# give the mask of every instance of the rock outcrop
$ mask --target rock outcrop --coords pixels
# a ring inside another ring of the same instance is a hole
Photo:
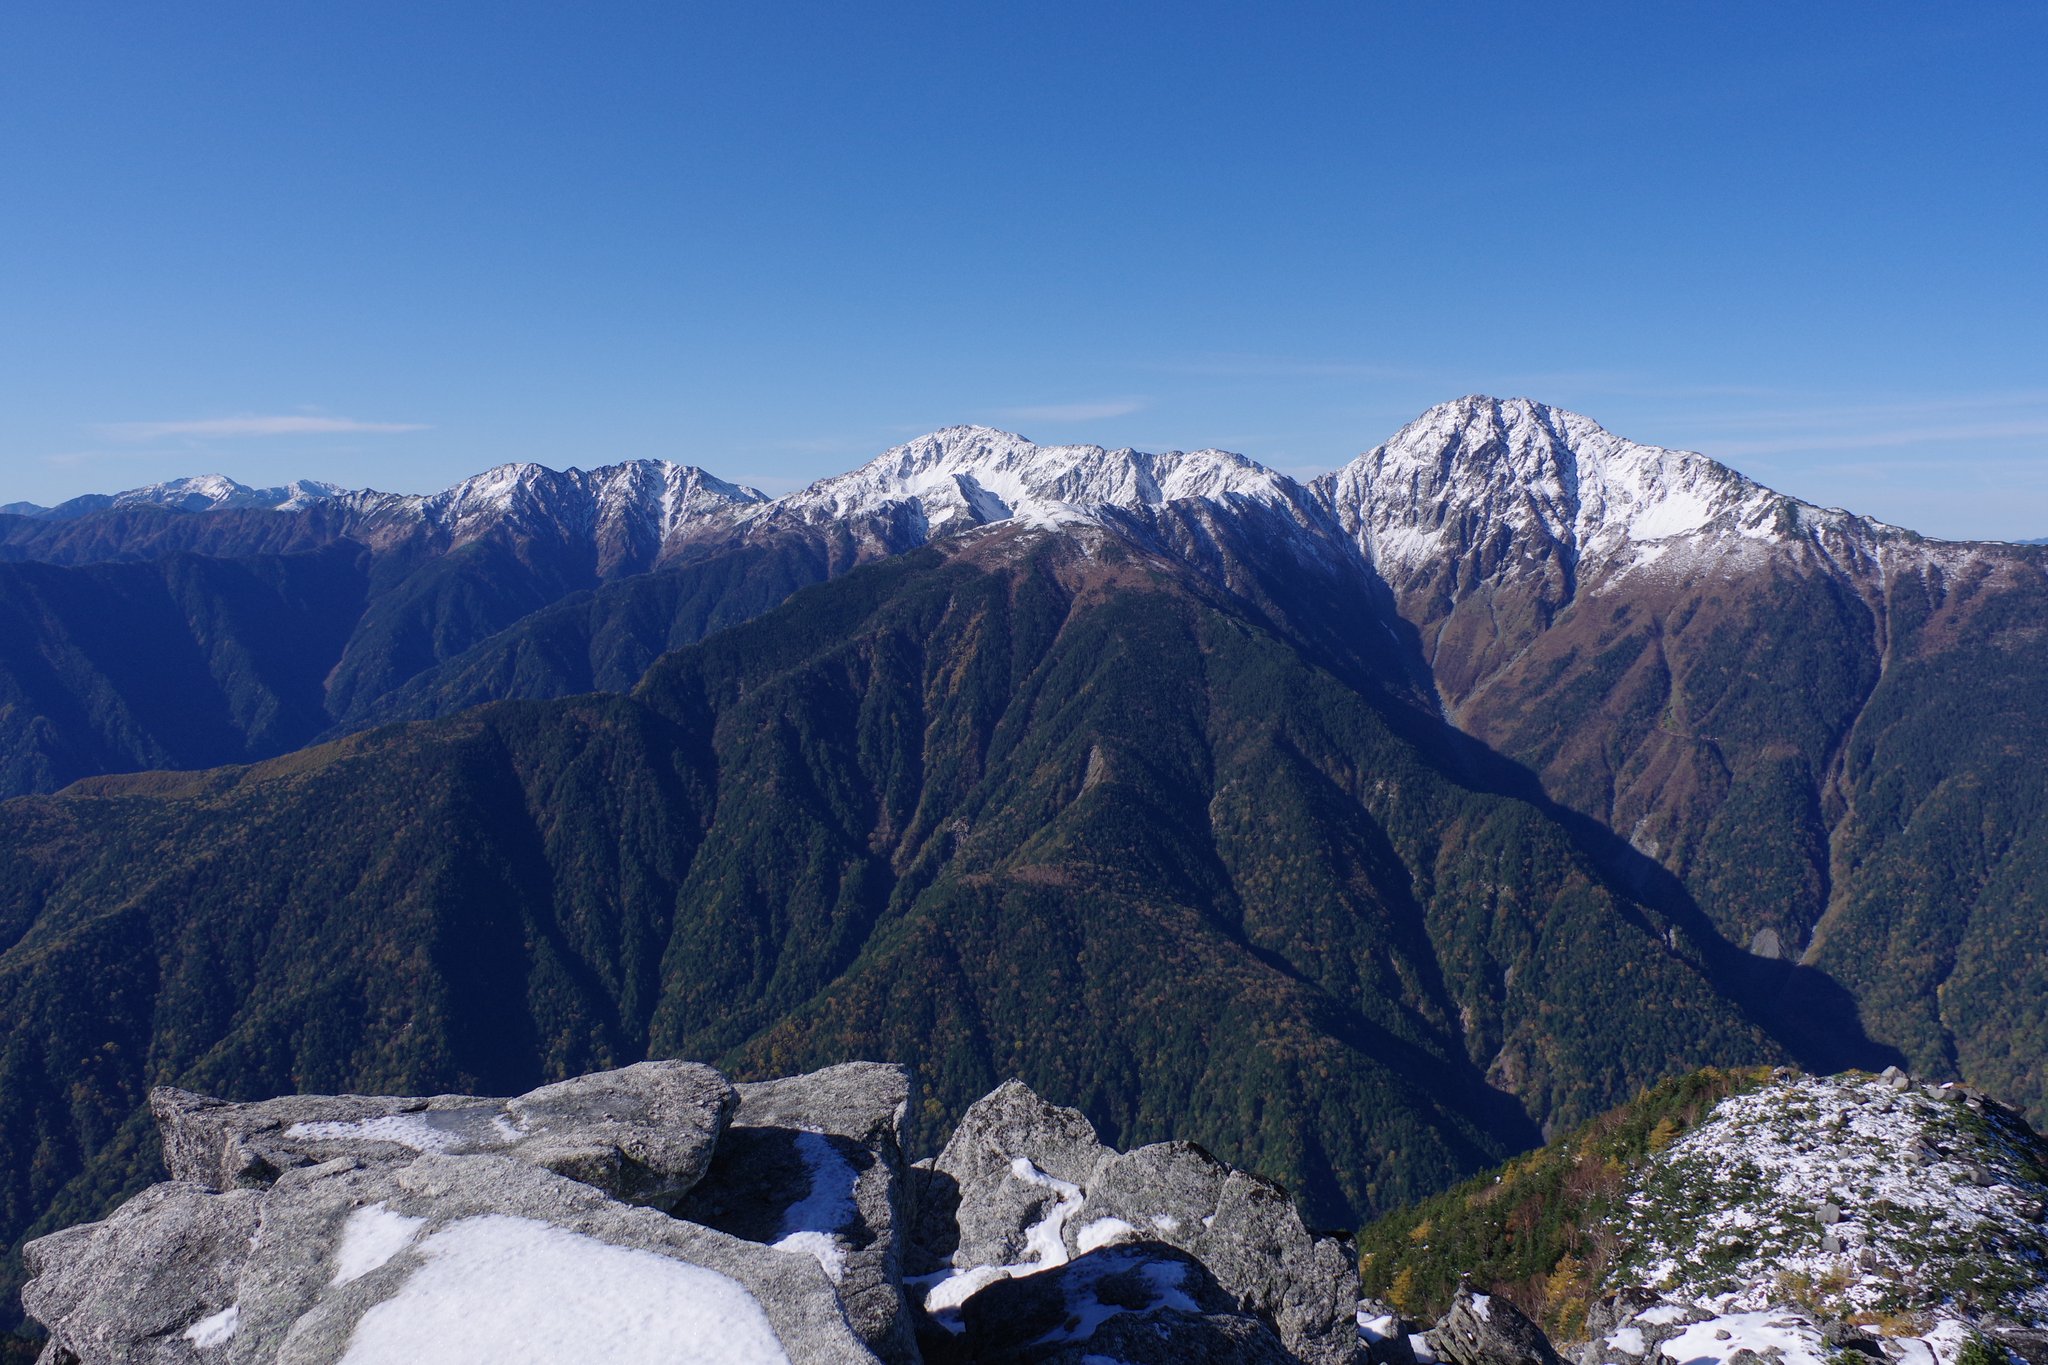
[[[1461,1288],[1448,1311],[1423,1338],[1437,1359],[1447,1365],[1562,1365],[1544,1332],[1507,1299]]]
[[[872,1362],[817,1262],[612,1199],[596,1188],[502,1155],[427,1155],[371,1165],[349,1156],[290,1170],[267,1189],[214,1190],[188,1181],[155,1185],[102,1222],[30,1243],[24,1305],[51,1333],[50,1362],[232,1361],[605,1361]]]
[[[913,1322],[902,1292],[904,1165],[898,1139],[910,1088],[904,1068],[874,1063],[849,1063],[802,1076],[739,1086],[739,1110],[721,1141],[706,1178],[675,1208],[678,1216],[734,1235],[813,1255],[831,1278],[854,1329],[886,1363],[917,1360]]]
[[[900,1149],[910,1081],[902,1067],[856,1062],[786,1079],[735,1086],[703,1065],[658,1061],[564,1081],[514,1098],[302,1096],[239,1104],[166,1088],[152,1095],[172,1179],[140,1193],[103,1220],[31,1242],[24,1306],[50,1333],[45,1365],[475,1361],[738,1362],[955,1362],[985,1365],[1350,1362],[1358,1358],[1350,1252],[1340,1241],[1310,1235],[1281,1188],[1230,1167],[1189,1143],[1163,1143],[1120,1154],[1100,1142],[1088,1121],[1011,1081],[969,1109],[940,1157],[911,1167]]]
[[[1358,1355],[1356,1278],[1350,1249],[1335,1238],[1312,1236],[1280,1186],[1227,1166],[1193,1143],[1163,1142],[1120,1154],[1102,1144],[1084,1115],[1046,1102],[1012,1081],[969,1108],[942,1154],[924,1171],[919,1260],[928,1271],[925,1307],[946,1326],[975,1337],[976,1301],[993,1292],[1001,1302],[1021,1291],[996,1287],[1004,1281],[1059,1269],[1062,1284],[1094,1273],[1086,1263],[1112,1252],[1129,1258],[1134,1247],[1181,1253],[1201,1266],[1240,1317],[1271,1335],[1287,1359],[1348,1363]],[[1213,1309],[1163,1301],[1149,1308],[1125,1310],[1143,1316],[1213,1318]],[[1093,1320],[1085,1305],[1070,1315],[1083,1322]],[[1098,1342],[1093,1354],[1116,1355]]]
[[[268,1185],[283,1171],[348,1156],[375,1163],[424,1154],[504,1154],[596,1187],[621,1201],[658,1204],[678,1198],[699,1181],[738,1101],[732,1085],[714,1069],[694,1063],[657,1061],[565,1080],[506,1100],[447,1094],[433,1097],[295,1096],[238,1105],[167,1087],[151,1092],[151,1107],[163,1137],[165,1163],[173,1178],[224,1188]]]
[[[976,1362],[991,1365],[1083,1365],[1108,1359],[1131,1365],[1185,1365],[1189,1362],[1230,1362],[1234,1365],[1281,1365],[1294,1360],[1264,1321],[1246,1312],[1199,1259],[1158,1242],[1124,1244],[1086,1254],[1044,1273],[996,1281],[967,1300],[961,1310],[962,1334]]]

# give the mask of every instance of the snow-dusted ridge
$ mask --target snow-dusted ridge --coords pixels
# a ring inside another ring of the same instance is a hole
[[[63,520],[110,508],[152,506],[193,513],[238,509],[293,512],[328,503],[370,519],[413,520],[433,527],[455,529],[469,523],[525,512],[548,515],[569,524],[592,525],[614,517],[631,516],[666,534],[694,514],[710,509],[768,502],[759,490],[721,480],[697,467],[656,460],[636,460],[589,470],[556,471],[534,463],[509,463],[495,467],[433,494],[410,495],[347,489],[331,483],[303,480],[279,487],[254,488],[218,474],[176,480],[109,495],[89,495],[52,508],[23,503],[7,505],[6,512],[38,519]]]
[[[1498,399],[1475,395],[1438,405],[1339,471],[1316,480],[1316,487],[1364,555],[1391,580],[1470,552],[1504,527],[1510,546],[1624,572],[1654,564],[1674,550],[1726,552],[1807,538],[1854,542],[1845,549],[1870,553],[1878,543],[1922,539],[1906,531],[1838,509],[1827,509],[1778,493],[1701,454],[1646,445],[1613,435],[1585,416],[1525,399]]]
[[[979,426],[946,428],[886,451],[856,470],[820,481],[776,501],[773,512],[813,523],[847,519],[884,510],[892,504],[914,504],[935,535],[1005,521],[1048,527],[1098,519],[1105,509],[1138,510],[1193,497],[1222,503],[1236,497],[1280,505],[1301,492],[1294,481],[1241,455],[1216,450],[1152,453],[1090,445],[1040,446],[1019,435]]]
[[[1760,1311],[1783,1303],[1789,1285],[1826,1284],[1844,1313],[1920,1312],[1936,1319],[1993,1310],[2029,1324],[2048,1322],[2048,1230],[2044,1230],[2044,1149],[2024,1125],[1961,1086],[1918,1085],[1895,1073],[1890,1078],[1796,1076],[1721,1102],[1709,1116],[1653,1162],[1633,1192],[1621,1231],[1627,1273],[1668,1294],[1724,1311]]]
[[[981,426],[951,426],[886,450],[860,467],[775,499],[688,465],[648,459],[560,472],[530,463],[501,465],[432,495],[399,495],[306,481],[256,490],[217,475],[186,479],[44,509],[16,503],[1,511],[59,521],[110,507],[153,505],[182,510],[336,508],[374,541],[420,528],[458,543],[509,522],[562,534],[608,536],[657,557],[680,543],[847,526],[882,517],[892,526],[886,550],[990,526],[1063,527],[1152,521],[1169,505],[1205,507],[1222,516],[1262,509],[1277,512],[1309,554],[1364,562],[1397,587],[1442,566],[1478,560],[1480,576],[1498,576],[1539,561],[1618,573],[1697,562],[1702,555],[1752,554],[1802,544],[1852,572],[1899,553],[2012,553],[2004,543],[1940,542],[1838,509],[1825,509],[1776,492],[1703,455],[1628,441],[1575,413],[1528,400],[1470,396],[1436,406],[1341,469],[1304,484],[1238,454],[1211,449],[1154,453],[1089,445],[1037,445],[1021,435]]]

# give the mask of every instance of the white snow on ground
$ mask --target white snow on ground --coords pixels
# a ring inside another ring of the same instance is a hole
[[[1658,1348],[1661,1359],[1677,1365],[1719,1365],[1742,1348],[1776,1360],[1769,1352],[1782,1351],[1782,1365],[1826,1365],[1846,1358],[1827,1347],[1812,1316],[1795,1310],[1781,1309],[1725,1314],[1696,1323]],[[1954,1318],[1944,1319],[1922,1337],[1884,1337],[1882,1345],[1894,1365],[1954,1365],[1962,1346],[1972,1337],[1971,1328]],[[1640,1356],[1645,1345],[1640,1330],[1628,1327],[1606,1338],[1609,1345]],[[1638,1315],[1638,1321],[1647,1320],[1648,1313]]]
[[[286,1130],[285,1137],[321,1141],[346,1140],[391,1142],[421,1152],[448,1152],[466,1144],[463,1136],[416,1114],[384,1115],[357,1121],[324,1121],[295,1123]]]
[[[1656,1160],[1638,1181],[1618,1233],[1631,1246],[1629,1279],[1717,1312],[1762,1310],[1787,1301],[1788,1291],[1802,1284],[1836,1302],[1843,1313],[1934,1310],[1936,1316],[1961,1313],[1960,1296],[1981,1300],[1988,1267],[2034,1265],[2038,1272],[1997,1290],[1996,1310],[2022,1321],[2048,1321],[2048,1238],[2032,1213],[2048,1193],[2032,1174],[2032,1159],[1991,1111],[1973,1112],[1955,1092],[1896,1088],[1882,1079],[1852,1074],[1835,1077],[1791,1077],[1728,1099]],[[1823,1227],[1819,1213],[1829,1203],[1841,1212],[1840,1222]],[[1823,1250],[1823,1234],[1833,1236],[1840,1249]]]
[[[1069,1258],[1063,1238],[1064,1227],[1069,1217],[1079,1209],[1084,1199],[1083,1191],[1076,1185],[1053,1177],[1040,1170],[1025,1157],[1017,1157],[1011,1163],[1011,1173],[1017,1179],[1053,1190],[1057,1200],[1040,1221],[1025,1230],[1026,1249],[1039,1270],[1065,1264]]]
[[[970,1296],[996,1280],[1027,1275],[1066,1264],[1069,1258],[1063,1238],[1064,1224],[1081,1205],[1085,1196],[1079,1186],[1046,1174],[1025,1157],[1017,1157],[1010,1164],[1010,1174],[1019,1181],[1053,1190],[1057,1199],[1041,1218],[1024,1231],[1026,1255],[1031,1259],[1009,1265],[972,1267],[911,1279],[910,1284],[927,1286],[923,1302],[927,1312],[949,1331],[957,1333],[963,1329],[953,1311]]]
[[[1100,521],[1106,509],[1137,510],[1187,498],[1244,499],[1282,505],[1300,486],[1242,456],[1214,450],[1154,454],[1127,449],[1111,451],[1098,446],[1039,446],[1020,436],[983,427],[952,427],[884,452],[859,469],[823,480],[778,500],[757,515],[791,515],[813,522],[851,518],[899,503],[915,503],[932,534],[1013,520],[1045,528]]]
[[[948,1310],[956,1309],[976,1292],[990,1284],[1020,1273],[1027,1273],[1035,1267],[1005,1265],[1001,1266],[981,1266],[945,1272],[935,1276],[911,1277],[911,1283],[925,1283],[930,1285],[923,1302],[927,1312],[937,1316]],[[941,1317],[940,1322],[956,1334],[962,1328],[958,1322]]]
[[[834,1283],[840,1282],[844,1277],[846,1246],[832,1234],[815,1231],[799,1231],[785,1234],[772,1245],[775,1249],[795,1253],[812,1255]]]
[[[1076,1244],[1080,1252],[1084,1254],[1110,1244],[1126,1234],[1136,1233],[1134,1227],[1124,1220],[1113,1217],[1103,1217],[1091,1221],[1077,1231]]]
[[[1892,1358],[1900,1365],[1953,1365],[1971,1334],[1966,1325],[1952,1318],[1940,1323],[1921,1338],[1907,1338],[1888,1340],[1886,1345],[1892,1349]]]
[[[1391,1339],[1395,1335],[1394,1326],[1396,1319],[1390,1315],[1383,1315],[1368,1317],[1365,1309],[1361,1306],[1356,1315],[1358,1331],[1360,1339],[1369,1343],[1382,1342]]]
[[[810,1185],[806,1197],[785,1211],[779,1240],[773,1244],[777,1249],[812,1254],[836,1284],[843,1276],[846,1246],[836,1234],[854,1221],[858,1213],[854,1192],[859,1175],[823,1134],[805,1132],[798,1135],[798,1150],[809,1172]]]
[[[1660,1355],[1678,1365],[1715,1365],[1744,1347],[1761,1355],[1774,1348],[1782,1354],[1783,1365],[1828,1365],[1828,1352],[1813,1324],[1800,1315],[1781,1312],[1754,1312],[1728,1315],[1695,1324],[1662,1345]]]
[[[531,1219],[489,1214],[452,1223],[419,1244],[424,1263],[392,1297],[370,1309],[359,1321],[341,1362],[348,1365],[545,1365],[566,1360],[603,1360],[609,1365],[787,1365],[787,1359],[760,1305],[741,1284],[721,1274],[645,1251],[621,1248]]]
[[[382,1266],[411,1242],[426,1220],[393,1213],[381,1202],[354,1211],[345,1224],[336,1257],[336,1268],[331,1282],[338,1285],[350,1282]]]
[[[232,1337],[238,1325],[239,1305],[231,1305],[225,1309],[193,1324],[183,1333],[183,1338],[202,1350],[225,1345]]]
[[[1619,1329],[1607,1337],[1607,1345],[1634,1356],[1642,1356],[1646,1349],[1642,1328],[1631,1326]]]
[[[1491,1303],[1490,1296],[1478,1293],[1473,1293],[1470,1300],[1472,1310],[1477,1318],[1482,1321],[1490,1321],[1490,1309]]]
[[[1061,1325],[1032,1342],[1032,1346],[1088,1339],[1105,1321],[1128,1312],[1147,1313],[1167,1309],[1198,1315],[1202,1309],[1184,1290],[1186,1267],[1180,1263],[1148,1261],[1142,1253],[1111,1251],[1076,1264],[1064,1284],[1066,1317]],[[1096,1289],[1101,1279],[1137,1270],[1151,1292],[1144,1305],[1102,1301]]]
[[[1659,1304],[1636,1314],[1635,1321],[1656,1325],[1668,1325],[1680,1322],[1688,1315],[1686,1307],[1676,1304]]]
[[[1628,523],[1628,534],[1635,539],[1658,539],[1697,530],[1713,516],[1714,510],[1706,500],[1697,493],[1687,490],[1668,494],[1660,501],[1652,501],[1635,514]]]

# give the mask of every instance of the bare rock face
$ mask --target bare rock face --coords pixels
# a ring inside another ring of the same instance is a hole
[[[566,1080],[505,1100],[452,1095],[430,1097],[294,1096],[253,1103],[232,1103],[166,1087],[152,1092],[151,1106],[163,1135],[166,1166],[174,1178],[223,1188],[268,1186],[284,1171],[345,1156],[366,1162],[408,1161],[421,1154],[504,1154],[582,1182],[628,1202],[659,1204],[679,1198],[699,1181],[737,1104],[737,1094],[723,1075],[699,1063],[655,1061]]]
[[[1127,1244],[1094,1251],[1042,1274],[998,1281],[966,1301],[961,1313],[976,1365],[1076,1365],[1107,1359],[1134,1365],[1183,1365],[1187,1362],[1213,1362],[1220,1365],[1284,1365],[1292,1360],[1269,1325],[1243,1309],[1199,1260],[1181,1251],[1157,1242]]]
[[[1452,1365],[1562,1365],[1559,1358],[1544,1332],[1508,1300],[1461,1288],[1448,1311],[1424,1338],[1439,1360]]]
[[[856,1061],[796,1077],[738,1085],[739,1106],[705,1177],[675,1209],[677,1216],[743,1238],[814,1256],[832,1279],[855,1333],[886,1363],[918,1360],[912,1320],[901,1289],[905,1220],[900,1127],[909,1096],[909,1073],[900,1066]]]
[[[25,1244],[23,1255],[32,1278],[21,1293],[25,1310],[52,1331],[52,1348],[45,1360],[198,1359],[196,1343],[179,1352],[177,1345],[199,1324],[217,1320],[237,1303],[240,1277],[261,1222],[263,1195],[246,1189],[220,1194],[188,1181],[158,1184],[129,1200],[104,1222],[73,1227]]]
[[[1291,1358],[1315,1362],[1350,1362],[1358,1358],[1355,1269],[1349,1249],[1336,1239],[1312,1236],[1280,1186],[1230,1167],[1191,1143],[1161,1143],[1120,1154],[1100,1143],[1085,1116],[1043,1100],[1014,1080],[971,1107],[929,1173],[918,1228],[928,1265],[951,1268],[926,1304],[952,1309],[951,1291],[977,1280],[986,1285],[958,1305],[959,1320],[976,1353],[983,1349],[972,1325],[990,1310],[974,1308],[981,1296],[995,1293],[999,1303],[1022,1291],[1008,1286],[1134,1243],[1171,1249],[1193,1258],[1238,1311],[1267,1326]]]
[[[703,1065],[662,1061],[576,1078],[513,1098],[301,1096],[240,1105],[167,1088],[152,1094],[172,1178],[130,1199],[105,1219],[29,1243],[23,1305],[51,1334],[44,1365],[358,1365],[426,1360],[528,1365],[587,1359],[627,1365],[883,1362],[887,1365],[1075,1365],[1098,1361],[1352,1364],[1358,1358],[1351,1257],[1341,1242],[1309,1234],[1281,1188],[1230,1167],[1189,1143],[1163,1143],[1120,1154],[1101,1143],[1086,1118],[1011,1082],[972,1106],[938,1159],[911,1168],[900,1149],[911,1079],[902,1067],[859,1062],[737,1088]],[[1502,1355],[1453,1365],[1553,1365]]]
[[[1682,1334],[1690,1326],[1713,1316],[1698,1305],[1671,1302],[1653,1290],[1625,1288],[1602,1295],[1588,1311],[1585,1326],[1586,1344],[1576,1353],[1579,1365],[1636,1365],[1657,1360],[1663,1343]]]
[[[1079,1111],[1046,1103],[1020,1081],[1011,1080],[968,1108],[933,1167],[941,1190],[957,1189],[957,1205],[949,1209],[943,1192],[926,1201],[934,1215],[921,1230],[935,1249],[951,1254],[955,1266],[1011,1265],[1035,1260],[1054,1265],[1065,1210],[1078,1207],[1082,1189],[1115,1153],[1099,1142],[1092,1124]]]
[[[426,1155],[404,1163],[365,1164],[349,1156],[289,1170],[266,1189],[217,1192],[190,1182],[169,1182],[137,1196],[105,1221],[30,1243],[26,1306],[51,1332],[50,1360],[86,1362],[449,1360],[688,1360],[872,1362],[874,1358],[852,1331],[819,1264],[609,1198],[591,1186],[500,1154]]]
[[[1137,1148],[1104,1164],[1067,1231],[1073,1246],[1107,1237],[1121,1224],[1197,1256],[1243,1306],[1272,1322],[1291,1349],[1310,1360],[1349,1360],[1356,1354],[1356,1274],[1351,1250],[1337,1239],[1311,1235],[1282,1187],[1227,1165],[1193,1143],[1171,1142]]]

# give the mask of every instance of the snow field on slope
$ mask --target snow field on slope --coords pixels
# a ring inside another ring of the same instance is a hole
[[[1994,1311],[2027,1323],[2048,1322],[2048,1238],[2038,1220],[2044,1194],[2038,1157],[2004,1121],[1915,1087],[1901,1093],[1879,1079],[1853,1076],[1791,1078],[1729,1100],[1650,1164],[1632,1191],[1619,1231],[1627,1250],[1615,1276],[1722,1312],[1760,1310],[1803,1296],[1827,1299],[1842,1313],[1900,1313],[1945,1316]],[[1820,1220],[1830,1205],[1841,1217],[1830,1226]],[[1840,1250],[1822,1249],[1829,1233],[1841,1242]]]

